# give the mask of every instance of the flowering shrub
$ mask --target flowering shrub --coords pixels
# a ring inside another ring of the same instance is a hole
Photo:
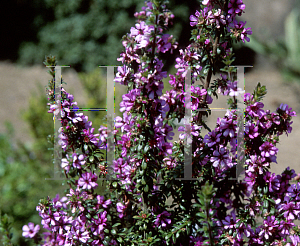
[[[237,101],[241,91],[234,77],[232,41],[249,41],[250,28],[245,28],[245,23],[235,21],[236,16],[241,15],[245,7],[242,0],[203,0],[199,11],[190,16],[192,31],[191,44],[181,51],[176,61],[177,74],[170,76],[170,84],[174,88],[162,95],[163,79],[168,75],[163,69],[163,58],[179,46],[173,37],[165,33],[174,16],[166,8],[165,1],[148,1],[141,12],[135,14],[138,22],[123,39],[124,51],[118,59],[124,64],[118,70],[115,81],[129,88],[120,105],[123,117],[116,117],[114,130],[116,147],[113,167],[117,180],[106,180],[107,192],[101,195],[97,192],[98,178],[105,178],[108,169],[104,156],[107,140],[107,127],[101,126],[98,134],[94,134],[94,129],[87,117],[73,109],[77,104],[72,96],[62,88],[62,109],[61,113],[62,129],[60,135],[63,152],[62,166],[69,186],[64,197],[42,199],[36,208],[42,219],[41,225],[49,232],[44,232],[44,239],[39,242],[43,245],[265,245],[298,245],[300,232],[293,221],[299,218],[300,204],[300,184],[289,184],[290,180],[296,176],[295,171],[288,168],[280,175],[268,172],[271,163],[276,161],[277,145],[280,135],[291,133],[291,118],[297,114],[284,103],[274,112],[264,111],[262,100],[267,88],[258,84],[253,94],[246,93],[243,99],[246,107],[244,144],[245,160],[245,182],[231,180],[238,162],[229,153],[236,154]],[[181,140],[171,143],[175,117],[180,121],[184,118],[185,96],[184,86],[189,66],[191,71],[193,85],[199,79],[203,84],[199,86],[191,85],[192,133],[192,158],[193,180],[184,180],[184,134],[179,135]],[[219,118],[212,132],[201,118],[209,112],[194,110],[207,107],[219,94],[232,96],[228,101],[229,109],[223,118]],[[57,106],[54,102],[54,78],[51,79],[48,90],[50,113],[56,113]],[[39,236],[34,225],[30,224],[24,228],[24,235],[35,239]],[[48,57],[45,65],[56,66],[55,57]],[[262,216],[263,225],[257,226],[255,216]],[[211,83],[212,75],[221,71],[220,77]],[[203,127],[211,131],[203,138],[201,132]],[[172,204],[167,203],[167,198],[173,198]],[[54,67],[49,72],[54,77]]]

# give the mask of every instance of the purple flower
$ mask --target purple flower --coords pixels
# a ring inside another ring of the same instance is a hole
[[[78,240],[83,243],[86,243],[90,237],[89,236],[88,234],[90,233],[88,231],[84,231],[84,229],[80,229],[82,228],[76,230],[76,228],[75,230],[73,226],[71,230],[72,236],[73,238]]]
[[[211,162],[213,162],[213,166],[215,167],[219,166],[220,163],[222,167],[224,167],[228,161],[228,158],[229,156],[225,148],[224,147],[220,147],[219,150],[215,150],[213,153],[213,157],[210,158]]]
[[[245,91],[240,88],[237,87],[237,82],[239,81],[233,81],[235,82],[228,81],[227,84],[227,89],[229,93],[229,96],[238,96],[239,94],[243,94]]]
[[[263,229],[264,230],[260,231],[259,236],[265,235],[264,236],[267,241],[271,235],[272,236],[274,233],[274,232],[279,225],[279,222],[276,220],[274,215],[270,216],[272,217],[268,216],[266,220],[264,220]]]
[[[157,45],[157,47],[158,51],[164,53],[170,49],[171,49],[172,45],[169,41],[171,38],[172,40],[172,36],[169,35],[169,34],[165,34],[158,40]]]
[[[300,214],[299,207],[297,204],[296,206],[294,202],[289,202],[289,203],[282,205],[281,206],[279,210],[280,211],[285,211],[284,213],[284,217],[288,219],[289,220],[295,220],[298,216],[299,212]]]
[[[269,166],[269,164],[264,157],[259,156],[255,155],[251,155],[250,158],[251,159],[246,160],[246,162],[248,165],[248,171],[250,172],[257,173],[257,170],[259,174],[263,174],[263,168],[264,166],[267,167]]]
[[[237,221],[236,219],[236,215],[234,211],[231,211],[231,216],[229,215],[225,217],[225,220],[222,220],[223,226],[224,224],[224,229],[229,229],[227,228],[231,229],[235,228],[236,223],[240,220],[238,219]]]
[[[134,104],[136,97],[136,96],[140,94],[140,90],[138,89],[132,89],[128,94],[122,95],[123,100],[120,104],[120,112],[126,111],[129,112]]]
[[[219,143],[220,143],[220,138],[222,135],[222,133],[217,133],[214,129],[213,131],[208,133],[208,135],[205,135],[203,142],[207,144],[210,148],[211,147],[216,144]]]
[[[287,235],[291,234],[289,232],[289,230],[294,226],[296,225],[292,222],[290,221],[286,221],[288,222],[282,220],[279,227],[278,228],[280,231],[281,229],[281,234],[283,235]]]
[[[240,15],[245,8],[245,4],[243,4],[242,0],[230,0],[230,2],[228,4],[228,13],[234,15],[238,14]]]
[[[284,120],[288,119],[289,117],[296,116],[296,115],[295,111],[291,111],[292,109],[293,108],[288,108],[290,107],[286,104],[281,104],[279,108],[278,107],[276,111],[281,115],[282,115]]]
[[[157,217],[154,223],[157,226],[161,225],[163,228],[167,226],[167,224],[171,224],[171,219],[167,218],[167,217],[171,215],[169,212],[165,211],[164,210],[161,214],[157,215]]]
[[[124,216],[124,211],[126,210],[126,206],[124,205],[120,202],[118,203],[117,204],[117,210],[119,213],[119,218],[123,218]]]
[[[68,158],[62,158],[61,167],[66,170],[67,174],[69,172],[70,168],[69,161],[69,157],[67,153],[66,156]]]
[[[247,122],[245,126],[245,133],[249,135],[248,136],[252,139],[256,138],[256,136],[257,138],[259,134],[258,131],[258,127],[251,123],[252,122]]]
[[[287,197],[289,197],[293,198],[297,200],[300,200],[300,183],[296,183],[298,184],[291,184],[289,188],[287,190]]]
[[[236,128],[236,122],[232,120],[234,119],[229,119],[223,118],[222,120],[221,118],[220,126],[220,130],[224,130],[223,132],[223,136],[227,137],[228,135],[230,138],[234,137],[235,132]]]
[[[24,237],[29,238],[27,237],[31,238],[35,237],[35,235],[39,232],[40,228],[40,226],[38,225],[34,226],[34,223],[30,222],[29,221],[28,225],[24,225],[22,229],[23,230],[22,235]]]
[[[81,166],[85,164],[84,157],[85,159],[84,155],[81,154],[81,156],[80,154],[78,158],[77,153],[73,153],[72,155],[73,161],[73,167],[80,169],[81,169]]]
[[[251,28],[244,28],[241,34],[241,39],[245,44],[245,40],[248,42],[250,42],[250,38],[248,37],[247,36],[247,35],[251,35],[252,33],[252,32]]]
[[[190,26],[194,26],[197,25],[198,21],[199,16],[200,18],[200,13],[197,9],[195,14],[196,16],[196,17],[193,15],[191,15],[189,19],[190,19],[191,23],[190,21]]]
[[[268,157],[276,155],[278,151],[278,148],[274,147],[272,143],[268,142],[264,142],[259,148],[261,151],[261,155],[264,157]]]
[[[265,107],[264,106],[264,104],[260,102],[255,102],[254,104],[247,107],[246,110],[251,117],[259,117],[259,118],[263,116],[265,114],[263,110],[261,108]]]
[[[279,190],[280,188],[280,183],[275,173],[273,173],[267,172],[265,176],[262,178],[265,180],[269,187],[269,191],[272,192],[274,192],[274,190]]]
[[[221,15],[221,9],[217,9],[219,10],[212,12],[214,11],[209,11],[208,13],[207,24],[213,24],[215,23],[217,28],[220,28],[221,27],[220,24],[226,25],[226,21],[224,15]]]
[[[125,65],[123,66],[118,66],[118,71],[114,80],[114,81],[123,85],[128,85],[128,83],[131,77],[130,69],[126,66]]]
[[[106,225],[107,217],[106,219],[107,212],[105,211],[102,213],[98,214],[96,219],[94,218],[91,220],[94,222],[95,226],[92,226],[93,234],[96,235],[100,235]]]
[[[289,236],[292,241],[293,245],[298,245],[300,242],[300,237],[298,235],[294,235],[290,234]]]
[[[81,189],[90,189],[95,188],[99,185],[96,183],[97,179],[97,175],[93,174],[92,172],[90,173],[86,172],[81,175],[81,178],[79,178],[78,183],[79,186],[83,188]]]
[[[101,207],[108,208],[108,206],[112,203],[110,199],[106,200],[105,201],[104,196],[97,195],[97,202],[100,206],[101,205],[103,206]]]

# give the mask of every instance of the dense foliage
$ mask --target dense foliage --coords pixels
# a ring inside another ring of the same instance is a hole
[[[36,32],[36,38],[31,41],[24,41],[20,49],[20,56],[19,61],[24,64],[39,64],[44,58],[45,54],[55,54],[62,64],[70,64],[78,71],[92,71],[96,65],[120,65],[116,60],[122,49],[121,38],[134,23],[134,13],[144,5],[143,1],[137,0],[114,0],[108,1],[96,0],[92,1],[82,0],[68,0],[64,1],[50,0],[43,0],[41,1],[33,1],[32,6],[35,10],[35,17],[30,26],[33,32]],[[171,1],[171,6],[176,17],[176,23],[170,31],[184,46],[188,43],[188,38],[190,31],[190,27],[188,21],[188,17],[199,4],[197,0],[183,1]],[[168,59],[168,66],[172,65],[175,57],[171,55]]]

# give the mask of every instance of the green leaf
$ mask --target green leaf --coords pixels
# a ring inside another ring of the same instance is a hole
[[[146,145],[143,151],[143,154],[146,154],[147,153],[149,149],[149,145]]]
[[[142,162],[142,166],[141,164],[143,170],[145,170],[147,168],[147,164],[144,159]]]
[[[202,212],[198,212],[197,214],[196,212],[196,216],[198,216],[202,218],[206,219],[206,214]]]
[[[139,153],[143,147],[143,145],[141,143],[140,145],[138,145],[137,149]]]
[[[268,208],[269,204],[270,203],[266,200],[264,200],[264,207],[267,208]]]
[[[144,192],[146,192],[146,194],[149,190],[149,188],[147,184],[144,188]]]

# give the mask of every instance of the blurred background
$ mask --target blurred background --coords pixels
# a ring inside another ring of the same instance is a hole
[[[46,86],[51,78],[43,62],[46,55],[56,55],[59,65],[68,65],[72,67],[62,69],[63,80],[67,83],[66,90],[74,95],[79,107],[106,107],[106,76],[105,69],[97,67],[101,65],[121,65],[117,60],[122,50],[121,38],[128,32],[135,22],[133,14],[144,6],[144,1],[138,0],[20,0],[3,1],[0,9],[2,21],[0,28],[1,37],[0,54],[0,184],[0,212],[9,216],[13,226],[13,242],[18,245],[29,245],[21,236],[23,225],[29,222],[40,223],[40,219],[35,209],[40,199],[49,196],[53,198],[57,193],[63,194],[65,188],[60,181],[44,179],[53,177],[53,170],[51,145],[47,140],[48,135],[53,134],[53,126],[52,115],[47,112]],[[300,19],[299,14],[300,0],[266,0],[262,1],[244,0],[246,7],[245,12],[239,19],[247,22],[246,27],[251,27],[253,32],[250,43],[235,46],[236,65],[252,65],[253,68],[246,69],[245,79],[246,83],[245,91],[251,93],[258,82],[267,86],[268,93],[264,99],[265,109],[275,110],[282,103],[287,103],[298,115],[300,95]],[[273,164],[271,171],[279,174],[288,166],[300,173],[298,152],[300,128],[300,120],[295,116],[292,133],[288,136],[282,135],[277,159],[278,165]],[[189,16],[198,8],[200,2],[195,0],[185,1],[171,0],[168,8],[175,14],[174,26],[168,31],[175,36],[182,49],[188,44],[190,36]],[[89,111],[88,115],[96,130],[104,123],[102,113]],[[123,86],[116,85],[116,115],[120,115],[119,104],[125,91]],[[173,65],[178,51],[168,57],[165,69],[170,73],[174,73]],[[208,121],[210,128],[214,127],[217,117],[223,117],[226,112],[213,112]],[[227,98],[223,98],[213,103],[211,107],[225,107]],[[168,78],[164,80],[165,86],[164,92],[170,89]],[[173,139],[178,141],[178,133]]]

